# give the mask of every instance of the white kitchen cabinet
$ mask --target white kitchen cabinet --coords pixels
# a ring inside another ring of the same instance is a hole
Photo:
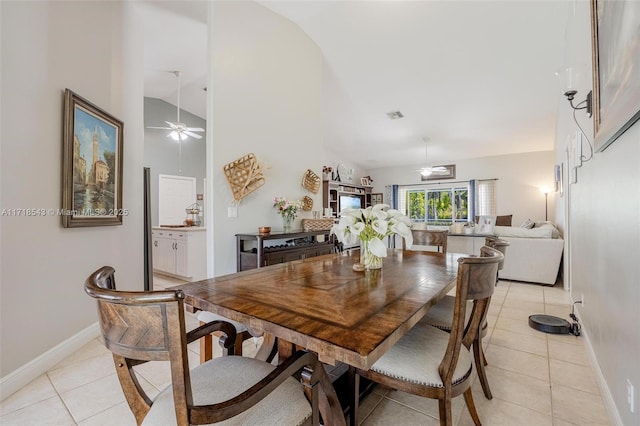
[[[206,258],[205,229],[200,227],[180,228],[171,228],[157,227],[152,229],[153,261],[153,270],[157,272],[187,280],[200,280],[206,278]]]

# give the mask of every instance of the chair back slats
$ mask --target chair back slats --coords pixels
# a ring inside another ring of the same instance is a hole
[[[412,229],[413,245],[428,246],[436,246],[439,253],[446,254],[447,250],[447,246],[448,230],[430,230]]]
[[[495,288],[495,283],[498,265],[504,257],[498,250],[485,246],[481,250],[481,257],[465,257],[459,259],[456,289],[456,294],[452,324],[447,351],[439,367],[439,372],[444,383],[450,383],[454,373],[462,344],[469,348],[474,340],[482,322],[485,319],[491,297]],[[469,319],[465,325],[466,304],[467,300],[474,300],[473,307]]]
[[[167,304],[139,305],[125,305],[103,300],[99,301],[100,323],[106,346],[113,352],[126,357],[139,360],[150,360],[159,361],[168,360],[170,347],[168,336],[164,333],[157,332],[157,330],[163,330],[167,328]]]

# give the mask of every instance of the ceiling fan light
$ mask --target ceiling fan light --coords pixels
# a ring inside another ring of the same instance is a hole
[[[184,132],[180,132],[175,130],[170,133],[170,137],[175,141],[178,142],[181,140],[185,140],[189,137]]]

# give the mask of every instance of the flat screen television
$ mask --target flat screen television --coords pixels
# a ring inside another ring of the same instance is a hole
[[[362,201],[361,197],[345,195],[341,195],[339,198],[340,204],[340,209],[342,210],[348,208],[357,209],[362,208]]]

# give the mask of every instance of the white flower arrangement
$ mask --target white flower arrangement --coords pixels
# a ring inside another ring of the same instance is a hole
[[[387,257],[387,249],[382,239],[388,236],[395,234],[402,236],[405,240],[407,249],[411,247],[413,241],[411,229],[411,220],[405,215],[401,214],[398,210],[392,209],[386,204],[376,204],[375,206],[364,209],[344,209],[341,213],[341,218],[338,224],[332,227],[331,233],[336,235],[339,241],[349,245],[355,244],[358,240],[368,242],[369,249],[374,256],[381,257]]]

